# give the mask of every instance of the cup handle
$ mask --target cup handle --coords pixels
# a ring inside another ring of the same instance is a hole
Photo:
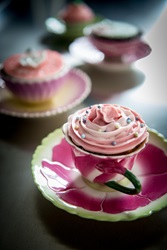
[[[134,188],[129,188],[121,185],[115,181],[110,181],[105,183],[105,185],[116,190],[121,192],[124,193],[132,195],[137,194],[141,191],[141,184],[139,180],[137,178],[133,173],[126,169],[123,175],[134,185]]]

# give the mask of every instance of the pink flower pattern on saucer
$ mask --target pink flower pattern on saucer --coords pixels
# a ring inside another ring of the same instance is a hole
[[[143,151],[138,156],[134,168],[136,173],[142,184],[142,190],[139,194],[131,196],[114,191],[104,190],[97,186],[93,186],[82,178],[77,169],[75,168],[70,147],[62,136],[60,142],[53,146],[51,150],[52,154],[51,159],[43,159],[41,163],[43,165],[40,169],[41,174],[47,179],[47,187],[54,192],[57,197],[64,203],[64,202],[69,206],[74,206],[89,211],[102,213],[113,215],[119,215],[120,213],[124,213],[128,214],[142,208],[146,207],[152,203],[157,203],[162,196],[166,197],[167,189],[166,181],[167,179],[167,157],[163,149],[159,148],[156,144],[149,143]],[[147,215],[152,213],[151,209]],[[66,157],[64,157],[64,152],[66,152]],[[167,203],[165,198],[164,203]]]

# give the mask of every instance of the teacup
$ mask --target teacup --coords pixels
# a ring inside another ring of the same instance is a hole
[[[142,32],[139,28],[134,25],[128,23],[117,21],[113,21],[106,19],[93,25],[91,25],[87,26],[84,30],[84,34],[87,36],[89,40],[99,51],[103,52],[106,57],[109,57],[120,59],[130,53],[131,54],[136,51],[136,49],[140,46],[142,42],[141,40]]]
[[[62,129],[65,136],[66,141],[71,145],[72,154],[74,161],[75,166],[79,171],[84,179],[92,183],[97,183],[101,185],[104,185],[120,192],[133,195],[139,193],[141,190],[141,184],[137,177],[131,171],[134,165],[135,160],[138,154],[145,146],[147,141],[144,141],[135,151],[125,154],[112,156],[110,155],[102,155],[86,151],[73,143],[73,142],[67,133],[67,124],[68,123],[64,124]],[[125,178],[129,181],[126,185],[129,185],[129,182],[135,187],[131,187],[125,186],[121,184]]]
[[[22,102],[26,104],[40,104],[44,102],[51,101],[54,96],[56,95],[59,90],[65,83],[68,76],[69,68],[66,64],[61,54],[56,51],[48,50],[44,50],[38,51],[29,49],[24,53],[16,54],[12,55],[8,58],[0,65],[0,76],[4,81],[6,86],[11,93],[15,97]]]

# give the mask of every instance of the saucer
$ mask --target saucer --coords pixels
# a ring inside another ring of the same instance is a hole
[[[64,80],[66,82],[63,86],[50,101],[45,102],[38,104],[25,104],[16,99],[5,87],[0,89],[0,113],[18,117],[30,118],[47,117],[62,113],[67,111],[73,108],[81,103],[89,94],[91,90],[91,81],[87,74],[81,70],[77,69],[71,69]]]
[[[129,53],[125,55],[117,61],[114,58],[110,57],[105,58],[105,57],[104,53],[100,51],[91,43],[87,37],[82,37],[75,39],[69,46],[69,50],[71,54],[73,56],[78,58],[84,62],[90,64],[105,68],[108,68],[115,65],[119,65],[126,66],[124,65],[130,64],[138,60],[147,56],[151,53],[151,49],[149,45],[143,42],[144,41],[139,42],[137,49],[135,51],[133,50]]]
[[[124,194],[97,184],[90,183],[82,178],[82,177],[74,165],[70,147],[66,141],[60,128],[53,132],[43,139],[41,145],[37,147],[33,155],[32,164],[32,172],[34,180],[38,188],[46,199],[53,203],[57,207],[62,209],[72,214],[85,218],[103,221],[129,221],[148,216],[157,211],[167,206],[167,187],[166,183],[167,177],[167,140],[155,130],[149,130],[150,134],[149,142],[146,147],[137,157],[133,170],[134,174],[138,177],[142,185],[142,191],[136,195],[130,195]]]

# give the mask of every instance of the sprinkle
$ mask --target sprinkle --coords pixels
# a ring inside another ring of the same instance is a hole
[[[120,126],[118,123],[115,123],[115,127],[117,130]]]
[[[143,123],[140,124],[141,128],[142,128],[146,125]]]
[[[85,134],[82,134],[81,137],[83,139],[86,137]]]
[[[98,129],[98,132],[102,132],[102,129]]]
[[[90,111],[86,110],[86,114],[90,113],[88,112]]]
[[[111,145],[115,146],[117,144],[115,143],[117,142],[113,141],[112,140]]]
[[[87,117],[88,116],[83,116],[83,120],[82,120],[85,125]]]
[[[138,137],[138,132],[135,132],[134,135],[136,137]]]
[[[101,107],[101,105],[96,106],[100,109]]]
[[[92,106],[89,106],[89,109],[92,109]]]
[[[80,119],[77,115],[76,120],[77,121]]]
[[[137,116],[135,118],[137,122],[139,119],[139,117]]]
[[[77,125],[75,125],[74,129],[77,130],[79,129],[79,126]]]
[[[129,118],[127,118],[127,124],[131,123],[132,120]]]

